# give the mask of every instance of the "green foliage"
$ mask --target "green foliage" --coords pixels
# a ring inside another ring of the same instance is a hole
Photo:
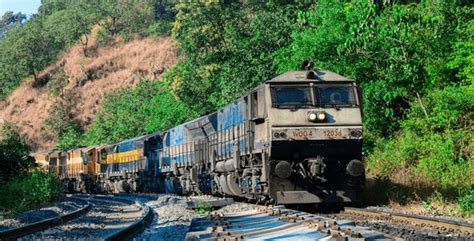
[[[153,22],[153,8],[147,6],[147,2],[136,1],[118,1],[103,2],[105,3],[101,5],[102,14],[106,17],[102,24],[110,35],[121,34],[128,41],[134,34],[145,36],[144,30]]]
[[[64,133],[61,136],[56,145],[57,149],[65,151],[66,150],[70,150],[81,146],[82,135],[83,133],[74,126],[68,126]]]
[[[405,204],[410,193],[419,193],[421,186],[429,186],[430,190],[439,189],[442,194],[452,197],[453,193],[462,192],[472,187],[474,179],[468,178],[474,174],[474,161],[472,157],[472,127],[474,64],[474,42],[473,7],[461,1],[429,1],[373,3],[369,1],[336,2],[328,0],[320,0],[315,7],[297,14],[297,28],[291,35],[292,41],[288,46],[277,51],[272,61],[280,72],[298,68],[303,60],[314,60],[316,67],[334,71],[357,80],[364,93],[364,106],[365,148],[369,152],[368,169],[370,175],[379,177],[391,183],[398,182],[408,186],[409,191],[385,182],[377,182],[392,194],[388,199]]]
[[[474,188],[471,188],[466,194],[459,197],[458,200],[458,204],[463,212],[466,213],[467,216],[472,215],[474,215]]]
[[[474,160],[472,156],[473,145],[471,141],[472,131],[470,122],[474,105],[474,93],[471,87],[449,87],[442,89],[435,89],[424,98],[421,103],[416,100],[412,103],[406,119],[401,122],[402,129],[390,139],[380,139],[373,152],[369,157],[369,171],[375,175],[389,176],[400,170],[411,170],[423,176],[428,183],[434,187],[445,189],[460,190],[466,190],[474,185],[474,180],[463,178],[474,174]],[[423,112],[427,111],[427,117]]]
[[[27,144],[26,139],[21,136],[18,131],[15,125],[7,122],[0,127],[0,182],[10,180],[13,176],[25,174],[29,169],[35,166],[35,162],[33,158],[29,156],[30,152],[30,148]]]
[[[109,45],[112,41],[112,37],[107,31],[105,28],[100,28],[96,33],[96,37],[95,35],[96,41],[96,46],[98,47],[105,46]]]
[[[47,84],[48,94],[49,96],[56,97],[63,96],[64,94],[64,89],[68,83],[69,82],[69,78],[65,72],[63,68],[62,68],[58,70],[58,72],[53,75],[50,81],[49,80]]]
[[[45,22],[45,29],[48,29],[53,37],[57,45],[71,46],[76,43],[83,34],[88,32],[93,21],[91,17],[81,13],[76,9],[69,10],[62,10],[49,15]]]
[[[6,11],[0,20],[0,38],[5,34],[13,29],[22,25],[22,23],[27,19],[26,15],[21,13],[22,12],[15,13],[11,11]]]
[[[74,105],[72,101],[68,100],[61,100],[61,99],[51,105],[48,110],[48,118],[44,122],[43,132],[47,134],[52,136],[54,140],[59,140],[68,130],[70,128],[74,126],[74,121],[72,111]]]
[[[467,28],[462,32],[464,38],[460,39],[454,43],[454,52],[450,56],[450,61],[448,62],[448,66],[450,69],[457,70],[457,77],[461,79],[466,80],[466,84],[473,84],[474,76],[474,24],[474,20],[470,20]]]
[[[77,38],[85,27],[81,29],[68,25],[75,22],[78,19],[66,19],[67,15],[62,15],[62,12],[49,17],[37,16],[31,17],[21,28],[17,28],[7,34],[4,38],[0,40],[0,70],[0,77],[2,81],[0,85],[0,98],[2,98],[18,85],[22,79],[32,75],[36,83],[38,79],[38,73],[45,67],[54,60],[61,49],[77,40]]]
[[[85,144],[89,145],[105,143],[112,143],[140,135],[164,129],[176,125],[196,116],[170,93],[166,86],[162,83],[158,81],[151,81],[143,80],[134,88],[128,87],[115,90],[106,95],[102,108],[96,115],[96,119],[91,129],[85,133]]]
[[[54,202],[58,199],[60,192],[60,188],[55,176],[53,174],[45,173],[38,171],[34,171],[25,175],[19,175],[15,177],[10,181],[5,183],[1,183],[2,187],[0,190],[0,209],[6,210],[15,213],[19,213],[41,205]]]
[[[196,212],[199,214],[203,214],[210,213],[212,210],[212,206],[209,202],[201,201],[203,202],[199,202],[197,203]]]
[[[186,105],[191,106],[199,113],[211,112],[235,99],[258,84],[272,76],[275,72],[272,62],[273,55],[276,50],[287,45],[290,39],[290,34],[295,28],[294,23],[295,19],[294,12],[299,9],[303,9],[305,5],[272,2],[246,3],[220,3],[217,1],[181,3],[176,4],[177,14],[173,30],[173,35],[179,42],[179,47],[185,58],[162,77],[172,86],[174,92]]]
[[[147,32],[149,36],[156,37],[164,36],[168,36],[171,34],[172,26],[173,23],[172,22],[164,21],[160,21],[162,22],[157,22],[148,26]]]
[[[404,118],[409,103],[416,94],[424,95],[434,87],[440,87],[459,82],[464,76],[466,61],[462,56],[472,52],[472,48],[467,48],[472,41],[472,31],[468,30],[472,9],[454,1],[420,1],[419,3],[403,4],[392,3],[378,4],[366,1],[342,2],[323,0],[312,10],[298,13],[300,29],[292,34],[293,41],[290,46],[279,51],[274,60],[280,72],[297,68],[303,60],[312,59],[317,67],[331,70],[356,79],[363,88],[365,97],[364,118],[366,129],[376,135],[388,136],[399,128],[399,120]],[[453,47],[462,49],[453,52]]]

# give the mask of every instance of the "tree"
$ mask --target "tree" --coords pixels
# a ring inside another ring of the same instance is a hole
[[[27,22],[18,33],[17,42],[11,47],[14,51],[14,55],[17,59],[19,65],[23,66],[28,70],[28,74],[33,75],[35,81],[39,80],[37,74],[54,59],[59,49],[51,33],[44,27],[43,22],[40,18],[35,18]]]
[[[30,155],[30,149],[25,138],[20,135],[16,126],[11,123],[5,122],[0,128],[0,181],[7,181],[14,176],[19,174],[26,173],[31,167],[35,166],[35,161]]]
[[[20,12],[16,13],[14,13],[11,11],[7,11],[2,17],[0,20],[0,38],[8,32],[22,25],[23,23],[26,19],[26,15]]]
[[[77,42],[80,41],[83,47],[83,53],[86,55],[88,44],[88,38],[87,34],[90,33],[90,29],[93,21],[93,18],[87,14],[83,13],[81,8],[77,8],[58,11],[49,15],[45,22],[45,29],[49,30],[52,36],[54,36],[55,44],[62,47],[67,46],[71,46]]]
[[[61,138],[71,127],[74,128],[77,126],[74,121],[74,117],[72,111],[74,108],[74,104],[70,97],[68,98],[58,100],[49,107],[48,112],[48,118],[44,122],[44,126],[43,128],[46,134],[52,135],[53,139],[57,141],[61,139]]]
[[[85,145],[91,145],[109,143],[113,143],[118,141],[171,127],[196,116],[184,106],[175,96],[171,94],[166,86],[162,83],[158,81],[151,81],[143,80],[134,88],[127,87],[115,90],[106,95],[102,108],[98,113],[91,129],[87,130],[85,134]]]
[[[69,78],[63,68],[60,68],[52,77],[47,83],[48,95],[54,97],[61,97],[61,99],[64,95],[64,89],[67,85],[69,82]]]
[[[105,16],[101,24],[111,36],[120,34],[127,40],[131,38],[133,33],[134,34],[144,35],[147,28],[154,20],[154,15],[153,8],[148,1],[136,1],[118,0],[114,1],[102,1],[99,7],[100,15]]]
[[[409,4],[388,3],[380,4],[363,1],[354,1],[350,3],[321,0],[315,8],[298,13],[301,27],[292,34],[292,43],[286,48],[280,49],[273,60],[279,72],[297,68],[303,60],[309,59],[314,60],[317,67],[331,70],[357,80],[364,90],[364,124],[372,135],[387,137],[399,129],[400,120],[405,118],[413,98],[419,99],[433,89],[461,82],[456,75],[457,70],[454,66],[463,66],[468,58],[453,58],[452,65],[448,64],[456,40],[466,38],[469,34],[460,32],[469,25],[472,9],[454,1],[424,2]],[[460,48],[464,50],[459,56],[466,56],[469,48]]]
[[[189,106],[193,106],[199,113],[211,112],[241,95],[263,81],[271,77],[277,71],[271,62],[275,52],[288,44],[291,39],[290,34],[295,28],[296,16],[293,12],[307,8],[308,4],[272,2],[247,3],[208,1],[210,2],[182,2],[176,5],[177,13],[172,35],[179,41],[179,47],[184,58],[181,62],[165,74],[164,78],[173,88],[174,93]]]

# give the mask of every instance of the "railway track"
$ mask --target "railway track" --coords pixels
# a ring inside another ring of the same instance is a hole
[[[223,214],[217,213],[211,216],[197,218],[193,219],[190,229],[186,236],[186,240],[217,240],[222,241],[229,240],[272,240],[276,239],[285,240],[314,240],[325,239],[346,240],[353,238],[360,240],[382,240],[387,239],[387,236],[380,232],[370,230],[364,227],[358,226],[353,222],[349,220],[337,220],[322,216],[284,208],[283,206],[277,206],[273,207],[259,207],[255,210],[231,214]]]
[[[76,240],[80,239],[85,240],[96,239],[107,240],[121,240],[131,236],[143,228],[153,217],[153,213],[147,206],[142,203],[125,199],[107,196],[90,196],[82,195],[74,198],[89,204],[89,210],[81,215],[77,215],[61,222],[57,222],[55,226],[49,227],[45,222],[42,229],[30,229],[27,233],[20,229],[11,230],[11,237],[1,238],[1,240],[7,240],[10,238],[20,237],[25,240],[40,239],[56,240],[61,239]]]
[[[165,195],[116,195],[112,196],[90,195],[75,195],[73,199],[83,204],[81,208],[65,215],[18,228],[0,232],[0,240],[12,240],[20,237],[25,240],[36,239],[69,239],[73,240],[84,239],[122,240],[133,236],[139,239],[166,239],[207,240],[268,240],[272,239],[291,240],[372,240],[403,239],[453,239],[472,240],[474,233],[474,225],[435,218],[356,208],[347,208],[339,214],[313,214],[280,206],[268,207],[234,202],[230,199],[212,199],[183,197],[163,194]],[[204,201],[213,208],[218,210],[209,215],[200,214],[194,209]],[[232,211],[226,207],[237,207],[237,212]],[[157,214],[153,219],[153,212]]]
[[[356,208],[345,208],[345,213],[370,217],[374,217],[382,219],[390,219],[399,222],[413,224],[421,227],[426,226],[439,229],[445,231],[455,232],[469,234],[474,236],[474,224],[465,223],[449,220],[438,218],[428,217],[417,215],[411,215],[399,213],[390,212],[386,212]]]
[[[73,211],[66,214],[51,218],[46,218],[46,219],[29,224],[20,226],[15,228],[12,228],[0,231],[0,240],[7,240],[14,239],[50,228],[51,227],[56,226],[74,219],[77,218],[86,213],[91,209],[91,205],[89,202],[82,200],[76,200],[74,201],[82,203],[81,207]]]
[[[334,215],[334,218],[345,219],[350,219],[355,221],[360,225],[366,226],[379,231],[390,234],[394,236],[406,239],[449,239],[472,240],[474,235],[474,225],[469,223],[455,221],[442,218],[429,217],[417,215],[412,215],[393,212],[355,208],[347,208],[340,214]]]

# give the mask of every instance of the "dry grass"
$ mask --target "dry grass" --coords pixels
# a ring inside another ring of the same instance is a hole
[[[441,188],[431,183],[422,176],[411,169],[406,168],[402,168],[392,173],[391,178],[379,178],[371,176],[367,176],[365,191],[362,197],[364,204],[368,206],[387,206],[393,210],[408,213],[421,215],[444,216],[458,217],[474,222],[474,216],[468,214],[462,210],[456,200],[457,192],[451,188]]]
[[[76,107],[73,111],[75,118],[86,128],[93,121],[96,112],[100,107],[105,94],[116,88],[136,85],[140,79],[159,79],[162,72],[169,67],[177,63],[177,51],[175,41],[169,38],[157,39],[159,40],[149,39],[136,40],[126,43],[119,40],[112,46],[97,49],[91,48],[87,57],[83,54],[81,45],[76,45],[60,55],[56,64],[49,66],[40,74],[41,80],[35,83],[30,79],[24,81],[13,93],[0,103],[0,122],[9,121],[19,125],[23,133],[28,136],[35,150],[43,150],[51,148],[55,143],[42,137],[41,131],[44,121],[48,116],[47,110],[55,99],[48,96],[46,84],[49,79],[59,68],[63,68],[69,77],[69,82],[65,89],[72,93]],[[90,45],[94,44],[93,38]]]

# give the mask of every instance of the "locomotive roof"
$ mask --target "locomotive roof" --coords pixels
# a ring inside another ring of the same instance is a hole
[[[267,81],[265,82],[267,83],[278,82],[285,82],[308,81],[332,81],[336,82],[343,81],[341,82],[354,81],[334,72],[326,70],[312,70],[313,72],[317,74],[317,75],[316,79],[308,79],[307,76],[310,71],[289,71],[275,77]]]

